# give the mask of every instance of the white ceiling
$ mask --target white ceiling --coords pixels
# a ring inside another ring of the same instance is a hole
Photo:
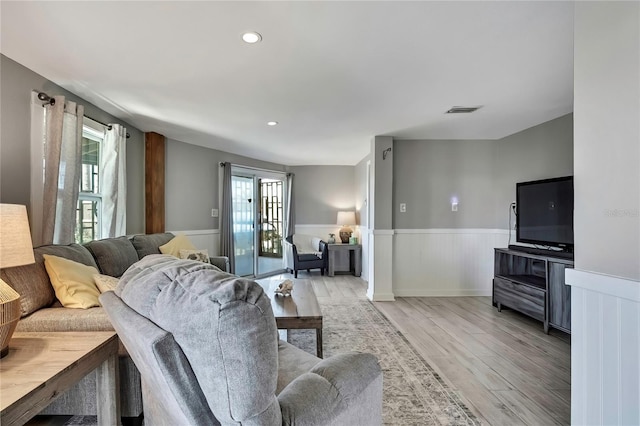
[[[11,2],[1,1],[1,52],[9,57],[143,131],[155,131],[173,139],[288,165],[323,164],[357,164],[367,153],[374,135],[389,135],[402,139],[497,139],[573,111],[573,4],[569,2],[398,2],[330,1],[308,2]],[[484,107],[470,115],[444,115],[445,110],[455,105]],[[240,39],[244,31],[259,31],[264,41],[252,46]],[[279,126],[267,127],[269,120],[279,121]]]

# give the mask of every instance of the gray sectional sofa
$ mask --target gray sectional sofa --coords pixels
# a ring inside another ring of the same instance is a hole
[[[83,246],[79,244],[42,246],[34,249],[35,264],[1,270],[3,280],[13,287],[21,296],[21,312],[22,316],[15,331],[110,331],[114,329],[103,308],[77,309],[64,308],[57,300],[44,265],[44,253],[66,258],[87,265],[95,267],[103,274],[119,277],[134,263],[149,254],[160,254],[159,246],[166,244],[175,236],[170,233],[140,235],[105,239],[91,242]],[[42,414],[69,415],[96,415],[95,373],[92,373],[59,398],[46,409]],[[123,417],[138,417],[143,413],[140,374],[122,345],[119,362],[121,411]],[[228,259],[224,257],[213,257],[211,263],[223,270],[228,270]]]

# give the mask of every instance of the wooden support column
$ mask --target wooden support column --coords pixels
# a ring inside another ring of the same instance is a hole
[[[145,232],[148,234],[161,232],[165,232],[165,136],[152,132],[147,132],[145,135]]]

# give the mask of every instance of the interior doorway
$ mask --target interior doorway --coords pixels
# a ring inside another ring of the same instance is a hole
[[[283,272],[284,268],[283,257],[284,216],[286,176],[282,174],[235,167],[232,170],[232,198],[235,270],[237,275],[261,277]]]

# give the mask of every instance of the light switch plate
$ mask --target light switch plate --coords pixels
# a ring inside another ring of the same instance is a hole
[[[400,212],[404,212],[408,211],[405,209],[407,208],[406,203],[400,203]]]
[[[215,217],[214,218],[219,216],[219,213],[218,209],[212,209],[211,212],[211,217]]]

